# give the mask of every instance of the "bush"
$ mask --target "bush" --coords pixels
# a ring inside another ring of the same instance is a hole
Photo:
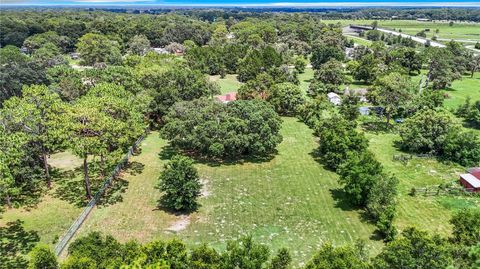
[[[448,111],[442,110],[433,110],[423,110],[418,112],[413,116],[405,121],[403,125],[400,129],[400,146],[405,150],[417,153],[434,153],[438,154],[442,152],[447,137],[450,132],[457,129],[457,125],[452,115]]]
[[[69,245],[68,253],[70,257],[75,260],[71,262],[71,268],[81,268],[78,263],[89,265],[85,268],[88,268],[92,262],[95,264],[95,268],[102,269],[115,265],[120,265],[122,261],[122,245],[114,238],[111,235],[103,236],[98,232],[91,232],[86,236],[76,240]],[[88,257],[90,261],[78,259],[74,259],[83,257]]]
[[[30,256],[29,268],[32,269],[57,269],[58,267],[57,257],[56,256],[48,246],[44,245],[38,245],[31,251]]]
[[[347,154],[347,158],[338,166],[337,172],[340,176],[340,181],[344,186],[344,192],[348,194],[348,197],[354,205],[365,206],[369,197],[371,191],[376,182],[380,180],[379,177],[381,176],[382,168],[381,164],[377,161],[372,153],[368,151],[358,152],[352,151]]]
[[[480,242],[480,209],[477,208],[473,209],[465,209],[457,212],[452,218],[450,222],[453,226],[453,240],[454,242],[470,246],[472,246]]]
[[[473,131],[455,131],[457,130],[451,132],[447,137],[444,144],[443,153],[442,157],[448,160],[456,162],[463,166],[475,166],[480,165],[480,137]]]
[[[193,165],[193,160],[187,157],[177,155],[172,158],[170,162],[166,164],[160,178],[159,188],[164,194],[162,197],[161,201],[164,206],[175,211],[189,211],[194,210],[198,207],[197,200],[201,192],[201,185],[198,173],[196,169]]]

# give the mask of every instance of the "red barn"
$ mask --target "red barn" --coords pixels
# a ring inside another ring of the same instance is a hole
[[[460,174],[460,182],[464,187],[470,191],[475,192],[480,192],[480,168],[477,175],[477,173]],[[479,177],[476,176],[478,175]]]

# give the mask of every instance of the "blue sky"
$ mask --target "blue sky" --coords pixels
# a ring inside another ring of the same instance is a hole
[[[1,4],[16,5],[80,5],[84,6],[105,5],[143,5],[166,6],[246,6],[270,6],[275,7],[294,6],[298,7],[315,6],[319,7],[344,6],[370,6],[374,5],[379,7],[386,6],[473,6],[480,7],[480,2],[469,0],[419,0],[415,1],[409,0],[325,0],[321,1],[303,0],[243,0],[236,1],[220,0],[201,0],[193,1],[189,0],[185,1],[171,0],[0,0]]]

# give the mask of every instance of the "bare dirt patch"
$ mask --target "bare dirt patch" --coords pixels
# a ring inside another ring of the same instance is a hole
[[[209,181],[206,179],[202,179],[201,182],[202,186],[201,193],[201,197],[206,197],[210,195],[211,194],[208,186]]]
[[[180,215],[176,221],[170,226],[165,230],[172,232],[179,232],[187,228],[187,227],[190,223],[190,216],[186,215]]]

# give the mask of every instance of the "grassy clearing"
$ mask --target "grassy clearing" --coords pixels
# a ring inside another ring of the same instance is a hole
[[[216,83],[220,86],[221,94],[224,94],[232,92],[237,92],[238,88],[243,84],[237,80],[237,75],[228,74],[223,79],[218,75],[210,76],[210,80],[213,81],[218,82]]]
[[[409,193],[412,187],[424,187],[446,183],[458,180],[458,175],[464,171],[463,167],[453,164],[442,163],[432,158],[415,158],[405,165],[400,162],[393,161],[393,155],[401,153],[394,146],[394,141],[399,139],[398,135],[394,134],[378,134],[368,133],[367,136],[370,141],[370,148],[381,162],[387,171],[396,175],[400,179],[398,202],[398,216],[395,223],[400,230],[410,226],[415,226],[427,230],[438,232],[445,235],[449,234],[451,228],[448,222],[451,217],[452,211],[465,207],[480,205],[480,199],[476,198],[441,196],[436,197],[410,196]]]
[[[311,67],[307,67],[304,73],[298,75],[298,78],[300,82],[300,89],[303,91],[301,92],[307,93],[308,89],[309,86],[314,76],[314,71]]]
[[[135,175],[125,174],[124,179],[129,182],[129,187],[123,196],[123,202],[104,208],[96,208],[82,228],[81,234],[94,229],[113,234],[122,241],[133,239],[143,242],[155,239],[163,239],[177,236],[194,245],[207,242],[222,250],[227,240],[237,238],[244,234],[252,234],[256,239],[269,245],[274,249],[286,246],[293,250],[296,261],[310,256],[312,251],[326,241],[330,241],[336,244],[344,244],[360,238],[367,241],[373,252],[379,251],[382,242],[370,240],[374,230],[373,225],[364,222],[359,211],[342,202],[336,174],[325,170],[310,155],[317,145],[310,129],[293,118],[284,118],[282,133],[284,139],[278,148],[278,153],[272,160],[265,162],[249,162],[219,165],[197,164],[201,177],[205,183],[207,196],[200,199],[201,208],[187,219],[164,212],[156,207],[160,194],[154,187],[165,160],[158,157],[168,155],[165,142],[158,138],[158,133],[153,133],[147,138],[142,146],[142,154],[131,159],[144,165],[142,172]],[[187,228],[177,229],[183,225]]]

